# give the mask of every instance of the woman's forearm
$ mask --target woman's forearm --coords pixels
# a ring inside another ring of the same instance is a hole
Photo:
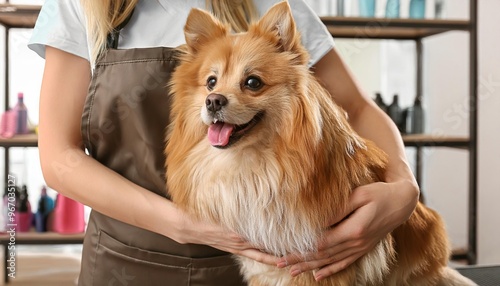
[[[389,158],[386,174],[386,179],[388,182],[400,180],[408,180],[409,182],[416,183],[412,172],[407,160],[402,139],[400,134],[397,128],[388,116],[381,110],[373,104],[369,103],[360,108],[356,114],[350,115],[350,121],[351,125],[361,136],[374,142],[380,148],[386,152]]]
[[[59,146],[47,151],[43,146],[41,152],[46,154],[42,158],[43,173],[48,185],[64,195],[80,202],[103,214],[132,225],[136,226],[171,237],[174,233],[170,233],[175,225],[173,221],[177,219],[178,213],[174,205],[166,199],[131,182],[88,156],[80,149],[76,147],[63,148]],[[44,144],[42,138],[40,146]]]
[[[354,77],[334,48],[328,53],[317,63],[313,69],[316,75],[331,94],[334,99],[341,107],[347,111],[351,125],[361,136],[374,142],[380,148],[388,154],[389,160],[386,176],[386,181],[406,180],[415,186],[416,193],[418,193],[415,180],[407,161],[404,149],[404,145],[398,130],[391,120],[383,111],[379,109],[369,97],[365,95],[359,86],[355,81]]]

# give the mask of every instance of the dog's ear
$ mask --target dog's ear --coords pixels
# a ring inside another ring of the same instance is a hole
[[[207,41],[212,40],[216,38],[221,37],[226,35],[228,31],[227,27],[224,25],[213,16],[209,13],[200,9],[193,8],[190,12],[187,19],[184,27],[184,31],[186,43],[189,51],[193,53],[196,53],[202,45],[206,44]]]
[[[256,26],[262,30],[262,31],[271,33],[275,35],[279,38],[280,44],[283,50],[288,51],[295,51],[300,43],[300,38],[296,28],[295,24],[290,7],[287,1],[284,1],[277,4],[270,8],[266,14],[257,22]]]

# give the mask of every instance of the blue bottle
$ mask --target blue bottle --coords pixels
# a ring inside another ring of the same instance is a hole
[[[375,17],[375,14],[376,0],[359,0],[358,4],[360,17]]]
[[[410,10],[409,12],[410,18],[423,19],[425,16],[426,7],[426,3],[425,0],[411,0],[410,5]]]
[[[400,16],[400,0],[387,0],[386,7],[386,18],[399,18]]]
[[[47,220],[49,213],[53,210],[54,206],[54,200],[47,195],[47,192],[45,187],[42,188],[42,189],[40,198],[38,204],[38,209],[35,215],[35,228],[37,232],[43,232],[47,231]]]

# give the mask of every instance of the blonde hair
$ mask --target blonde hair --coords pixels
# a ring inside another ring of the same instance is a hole
[[[91,60],[93,64],[101,52],[107,48],[107,36],[129,17],[139,0],[81,0],[85,12],[91,50]],[[235,32],[247,31],[249,23],[253,22],[257,17],[257,11],[252,0],[206,0],[206,5],[218,19],[225,23],[229,24]]]

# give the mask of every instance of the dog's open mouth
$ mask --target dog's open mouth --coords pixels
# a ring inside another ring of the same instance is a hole
[[[229,146],[234,143],[246,134],[261,120],[263,116],[263,112],[259,112],[247,123],[240,125],[231,124],[223,121],[218,121],[210,125],[208,131],[208,139],[212,146],[219,148],[225,148]]]

